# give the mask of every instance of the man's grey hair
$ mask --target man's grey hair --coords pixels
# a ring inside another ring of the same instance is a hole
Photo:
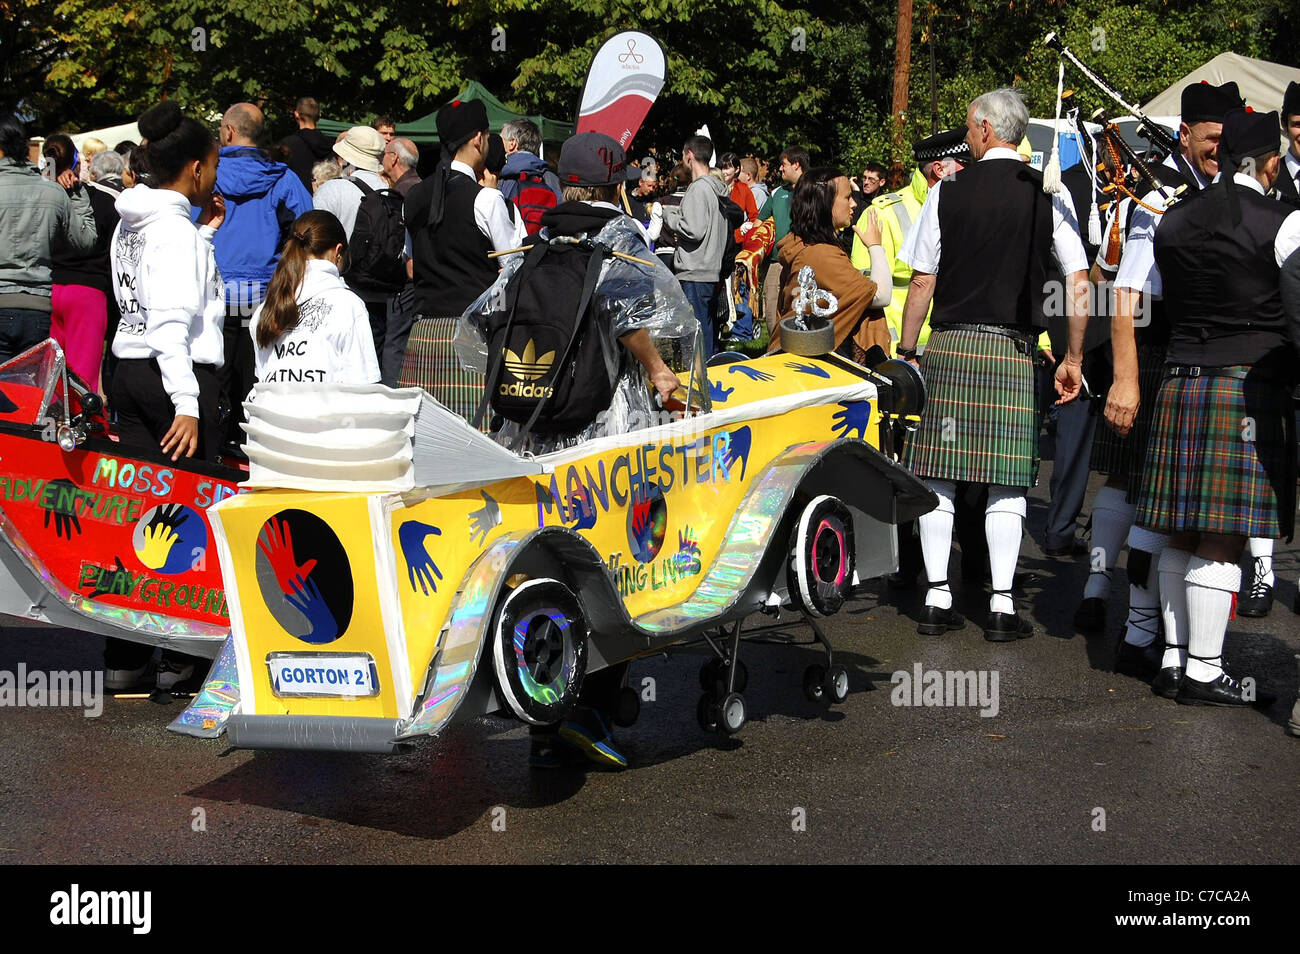
[[[541,146],[541,133],[539,127],[529,119],[519,117],[504,124],[501,130],[502,140],[516,139],[518,143],[518,150],[537,155]]]
[[[657,166],[653,158],[647,158],[642,160],[640,167],[641,171],[640,179],[643,181],[655,180],[657,177]]]
[[[231,126],[235,133],[241,138],[251,141],[256,141],[262,132],[263,120],[258,109],[253,104],[241,103],[232,106],[226,111],[222,121]]]
[[[416,167],[419,161],[418,152],[413,151],[407,144],[408,140],[395,139],[386,146],[386,151],[394,155],[399,163],[406,169],[411,169]]]
[[[976,98],[972,103],[974,121],[978,124],[988,119],[994,134],[999,140],[1013,144],[1019,144],[1026,132],[1029,121],[1028,109],[1020,92],[1012,88],[1000,88],[984,94]]]
[[[91,180],[96,181],[112,176],[121,176],[125,163],[122,155],[112,150],[106,150],[94,155],[90,160],[89,171]]]

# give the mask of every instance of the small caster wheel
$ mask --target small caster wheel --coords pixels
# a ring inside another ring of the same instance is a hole
[[[813,702],[818,702],[822,700],[825,694],[826,672],[825,668],[819,664],[814,664],[805,669],[803,677],[803,689],[806,697]]]
[[[830,702],[838,704],[844,702],[848,696],[849,682],[847,670],[843,667],[837,665],[830,668],[828,672],[825,684],[825,690]]]
[[[709,732],[717,731],[718,727],[715,698],[711,695],[706,693],[700,697],[697,707],[697,720],[702,730]]]
[[[699,673],[700,688],[707,693],[715,690],[715,685],[721,674],[721,661],[715,657],[705,662],[701,667]]]
[[[641,705],[638,693],[630,687],[624,686],[619,691],[615,699],[612,715],[613,722],[620,727],[630,727],[638,720]]]
[[[743,696],[737,692],[731,692],[717,706],[718,727],[727,735],[737,734],[744,726],[746,721],[746,711]]]

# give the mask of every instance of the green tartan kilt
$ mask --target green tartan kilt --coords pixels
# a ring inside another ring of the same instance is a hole
[[[399,377],[399,386],[421,386],[447,408],[472,422],[483,395],[484,380],[482,375],[463,368],[456,354],[453,343],[459,321],[459,317],[433,317],[419,316],[412,328]]]
[[[1021,353],[1014,338],[988,332],[960,329],[947,329],[934,332],[920,361],[927,388],[927,402],[919,428],[906,445],[904,462],[914,473],[923,478],[1027,487],[1037,484],[1039,416],[1035,400],[1034,366],[1031,354]]]
[[[1138,525],[1166,533],[1189,531],[1266,538],[1291,537],[1295,514],[1296,466],[1295,429],[1289,387],[1274,380],[1252,375],[1244,379],[1222,375],[1196,377],[1167,377],[1160,388],[1135,519]]]
[[[1105,397],[1100,398],[1098,410],[1099,418],[1090,461],[1090,470],[1111,476],[1127,477],[1128,481],[1127,501],[1135,504],[1140,487],[1148,442],[1155,413],[1156,398],[1163,379],[1166,349],[1164,344],[1152,345],[1139,344],[1137,350],[1139,385],[1139,405],[1130,434],[1123,436],[1117,434],[1104,419]]]

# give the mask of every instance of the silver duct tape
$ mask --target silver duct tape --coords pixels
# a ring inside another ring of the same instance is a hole
[[[179,639],[209,640],[215,645],[221,643],[229,633],[229,628],[176,617],[161,613],[99,603],[68,587],[57,579],[0,509],[0,533],[31,575],[62,605],[73,612],[102,625],[121,629],[123,638],[142,637],[139,641],[162,646]]]
[[[505,572],[520,545],[534,531],[526,531],[501,538],[476,561],[460,590],[446,627],[440,637],[433,665],[434,672],[425,692],[418,701],[411,717],[399,724],[398,738],[436,734],[447,725],[463,700],[474,678],[499,591],[504,584]]]
[[[635,624],[648,634],[660,635],[691,629],[706,620],[720,619],[733,609],[741,594],[752,580],[789,503],[812,462],[829,445],[817,443],[787,451],[773,462],[750,490],[734,516],[723,545],[695,592],[681,604],[648,613],[637,619]]]
[[[228,637],[212,666],[203,687],[188,707],[167,727],[171,731],[200,738],[216,738],[224,732],[228,720],[240,701],[236,659],[233,637]]]

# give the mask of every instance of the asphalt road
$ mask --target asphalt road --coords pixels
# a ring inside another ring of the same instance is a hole
[[[1300,617],[1293,613],[1300,547],[1278,545],[1278,602],[1269,618],[1231,623],[1226,652],[1228,670],[1279,696],[1267,709],[1231,710],[1182,707],[1152,695],[1146,685],[1108,672],[1113,637],[1072,636],[1069,623],[1087,570],[1082,560],[1046,560],[1033,540],[1025,540],[1020,567],[1039,575],[1022,599],[1036,625],[1036,638],[1009,645],[987,644],[975,624],[945,637],[919,637],[911,620],[921,592],[892,593],[879,581],[826,627],[851,675],[849,700],[835,708],[805,701],[799,684],[804,667],[822,659],[812,648],[747,646],[749,725],[729,740],[702,732],[695,723],[700,653],[692,651],[635,663],[632,682],[655,681],[639,722],[618,735],[634,766],[624,772],[529,772],[527,731],[517,723],[493,719],[464,724],[395,756],[243,751],[166,732],[180,706],[109,699],[98,719],[59,707],[0,709],[0,860],[10,863],[490,863],[533,862],[1288,863],[1300,861],[1300,742],[1284,728],[1297,688]],[[997,672],[998,713],[981,717],[979,707],[894,706],[892,672],[926,669]],[[7,626],[0,630],[0,671],[87,669],[99,665],[102,640],[60,630]],[[1031,499],[1030,531],[1041,535],[1048,465]],[[968,588],[957,603],[978,619],[986,597]],[[1109,631],[1117,632],[1126,595],[1116,588]]]

